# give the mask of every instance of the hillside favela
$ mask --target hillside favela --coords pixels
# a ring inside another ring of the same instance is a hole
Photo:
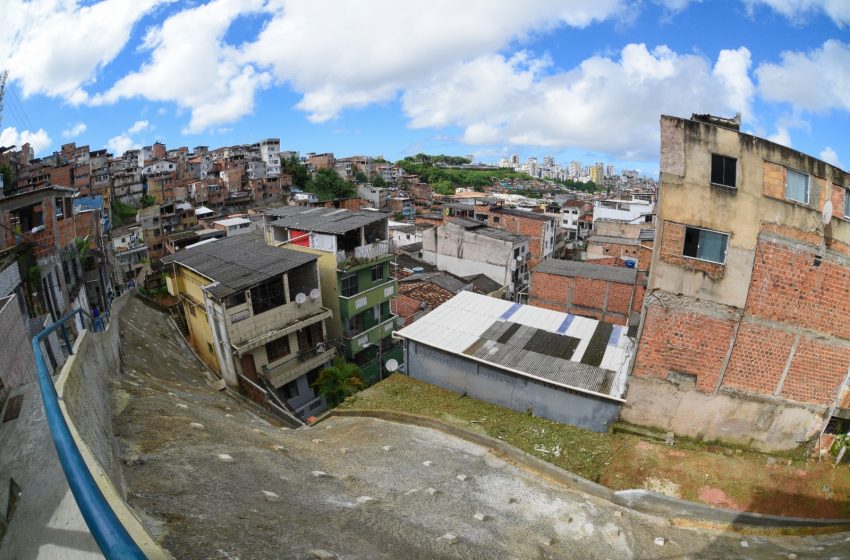
[[[415,560],[850,559],[850,171],[850,2],[843,0],[587,0],[344,2],[325,0],[4,0],[0,25],[0,560],[180,559]]]

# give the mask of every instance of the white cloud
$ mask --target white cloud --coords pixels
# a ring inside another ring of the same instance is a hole
[[[19,83],[24,96],[40,93],[63,98],[73,104],[81,103],[88,97],[81,87],[94,81],[98,70],[113,60],[124,47],[136,22],[163,0],[104,0],[94,3],[80,3],[75,0],[3,0],[3,32],[0,36],[0,57],[12,78]]]
[[[87,130],[87,126],[84,122],[80,122],[67,129],[62,132],[62,136],[66,138],[75,138],[79,136]]]
[[[850,46],[836,40],[827,40],[821,48],[806,53],[790,51],[782,53],[780,64],[764,63],[755,70],[760,96],[769,101],[787,102],[799,109],[819,112],[834,109],[850,110]]]
[[[823,14],[832,19],[834,23],[840,27],[850,24],[850,3],[846,0],[744,0],[751,14],[757,5],[765,5],[780,13],[793,23],[801,23],[813,15]]]
[[[828,146],[821,151],[819,155],[820,159],[837,167],[842,168],[843,166],[840,160],[838,155],[835,150]]]
[[[628,13],[626,0],[528,0],[524,2],[510,2],[436,0],[401,2],[390,0],[342,3],[332,0],[303,1],[279,0],[282,8],[264,28],[255,42],[245,47],[245,56],[261,65],[270,66],[277,80],[287,82],[304,96],[296,107],[307,112],[311,121],[320,122],[333,118],[342,110],[393,99],[397,93],[446,66],[492,53],[535,32],[544,32],[563,25],[581,27]]]
[[[139,149],[140,145],[133,140],[128,134],[122,134],[111,138],[107,141],[107,147],[112,154],[119,156],[128,150],[135,149]]]
[[[38,155],[51,146],[52,140],[44,129],[41,128],[34,132],[27,130],[18,131],[15,127],[7,127],[0,132],[0,146],[5,146],[16,145],[19,149],[24,143],[29,143],[36,155]]]
[[[677,13],[682,11],[686,9],[690,3],[698,3],[702,0],[654,0],[656,4],[660,5],[668,11],[673,13]]]
[[[149,122],[146,120],[138,120],[126,131],[130,134],[134,134],[151,128]]]
[[[489,55],[454,65],[418,87],[407,89],[402,98],[403,108],[414,127],[458,126],[463,129],[463,140],[470,144],[505,144],[583,148],[615,155],[620,158],[649,160],[657,157],[659,114],[689,115],[693,112],[727,114],[739,111],[747,115],[754,90],[748,76],[751,55],[746,48],[721,52],[715,65],[700,56],[675,53],[664,45],[649,51],[644,44],[629,44],[621,51],[619,60],[598,56],[587,59],[574,69],[547,74],[547,59],[533,59],[524,52],[507,59],[500,55]]]
[[[792,147],[792,142],[790,134],[790,131],[788,127],[779,125],[776,129],[776,132],[768,137],[768,140],[788,147]]]
[[[191,110],[192,118],[185,132],[199,132],[221,124],[231,122],[253,111],[254,92],[271,84],[271,76],[265,72],[257,71],[238,49],[223,43],[223,38],[234,19],[242,15],[266,10],[263,0],[215,0],[207,4],[184,10],[166,19],[161,26],[149,30],[141,48],[151,52],[151,58],[140,69],[121,78],[110,90],[93,98],[95,104],[112,103],[124,98],[140,96],[154,101],[175,102],[181,107]]]

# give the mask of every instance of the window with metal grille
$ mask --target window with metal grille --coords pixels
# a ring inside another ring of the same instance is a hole
[[[737,159],[716,154],[712,154],[711,165],[711,183],[713,184],[736,188],[736,167]]]
[[[384,269],[383,264],[375,266],[371,268],[371,277],[373,282],[381,281],[384,277]]]
[[[340,281],[341,287],[341,292],[342,296],[347,297],[351,297],[359,292],[357,278],[357,273],[352,273],[346,275],[342,277]]]
[[[253,313],[256,315],[285,304],[285,295],[282,277],[278,276],[269,280],[250,289]]]
[[[240,305],[246,303],[246,291],[242,291],[230,295],[226,299],[225,303],[226,307],[231,307]]]
[[[311,262],[288,272],[289,297],[290,301],[294,301],[297,294],[302,293],[308,296],[312,290],[318,287],[317,271],[315,263]]]
[[[270,363],[290,354],[289,336],[287,335],[265,344],[265,348],[268,362]]]

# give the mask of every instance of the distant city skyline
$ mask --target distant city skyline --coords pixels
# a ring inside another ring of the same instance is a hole
[[[13,0],[4,3],[5,27],[0,33],[0,69],[9,71],[0,135],[0,145],[32,143],[38,156],[50,153],[69,140],[118,153],[161,140],[169,146],[235,145],[278,136],[284,150],[380,155],[394,161],[419,152],[474,156],[477,161],[496,164],[503,158],[552,156],[556,162],[601,162],[652,176],[658,173],[658,124],[661,113],[688,117],[692,113],[743,114],[742,130],[784,144],[844,168],[850,163],[850,102],[845,85],[850,79],[850,46],[846,41],[850,4],[825,0],[745,0],[721,3],[680,0],[657,0],[636,5],[624,0],[576,0],[567,4],[540,0],[529,3],[363,2],[355,5],[289,0],[216,0],[192,4],[154,0],[104,0],[93,3]]]

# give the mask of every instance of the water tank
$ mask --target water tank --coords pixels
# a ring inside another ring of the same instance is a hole
[[[625,266],[628,268],[635,268],[636,263],[635,261],[630,259],[626,259],[625,262]]]

